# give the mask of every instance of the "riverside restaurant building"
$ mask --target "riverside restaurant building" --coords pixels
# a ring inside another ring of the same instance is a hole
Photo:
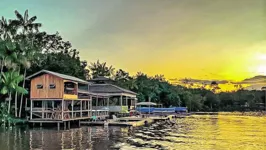
[[[114,113],[118,114],[125,113],[129,113],[129,109],[135,109],[136,100],[136,93],[106,82],[107,78],[100,77],[90,81],[86,81],[75,77],[54,72],[46,70],[42,70],[26,78],[28,80],[30,80],[30,117],[29,122],[36,123],[58,123],[58,127],[62,123],[68,122],[70,125],[70,121],[75,121],[104,118],[108,117],[110,113]]]

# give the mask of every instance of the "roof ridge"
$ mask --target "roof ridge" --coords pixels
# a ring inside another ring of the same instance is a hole
[[[51,74],[55,76],[59,77],[63,79],[66,79],[75,81],[83,83],[88,83],[88,82],[82,79],[72,76],[60,73],[47,70],[43,69],[25,78],[28,79],[29,79],[33,77],[38,75],[39,74],[44,72],[45,73]]]

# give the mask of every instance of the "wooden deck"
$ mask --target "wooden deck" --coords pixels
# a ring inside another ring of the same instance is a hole
[[[73,118],[61,120],[52,119],[48,119],[36,118],[30,120],[27,122],[34,123],[58,123],[68,121],[84,120],[88,119],[92,119],[92,117],[76,117],[78,118]],[[100,117],[103,118],[108,116],[98,116],[96,117]]]

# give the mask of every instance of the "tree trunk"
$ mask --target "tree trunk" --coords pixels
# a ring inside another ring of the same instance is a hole
[[[8,114],[10,114],[11,102],[11,92],[9,92],[9,99],[8,110]]]
[[[18,93],[16,91],[15,96],[15,117],[17,117],[17,98],[18,100],[17,96],[18,98]]]
[[[1,62],[1,70],[0,74],[1,72],[0,76],[2,76],[3,69],[4,65],[4,57]]]
[[[15,95],[15,117],[19,116],[17,114],[17,109],[18,111],[17,106],[18,96],[18,92],[16,90]],[[20,73],[20,68],[19,66],[18,72]]]
[[[24,97],[23,93],[21,96],[20,103],[19,116],[20,118],[21,116],[22,107],[23,101],[23,95]],[[25,67],[24,74],[23,87],[24,89],[25,85],[26,71],[26,69]],[[26,107],[26,106],[25,105],[25,107]]]

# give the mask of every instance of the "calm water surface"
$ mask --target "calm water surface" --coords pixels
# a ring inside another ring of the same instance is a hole
[[[91,149],[99,150],[116,149],[123,149],[127,150],[134,149],[168,149],[172,150],[176,149],[181,150],[257,150],[266,150],[266,117],[238,116],[222,115],[214,116],[204,115],[196,116],[197,115],[176,120],[177,124],[176,126],[167,126],[161,129],[163,132],[167,130],[166,134],[162,134],[158,137],[155,138],[153,132],[153,127],[147,127],[134,129],[115,127],[88,127],[76,128],[64,131],[58,131],[55,129],[39,129],[20,128],[0,129],[0,150],[16,150],[39,149],[51,150],[64,149],[76,149],[80,150]],[[138,143],[140,144],[133,144],[130,140]],[[156,148],[148,148],[151,147],[155,147],[155,145],[159,146]]]

